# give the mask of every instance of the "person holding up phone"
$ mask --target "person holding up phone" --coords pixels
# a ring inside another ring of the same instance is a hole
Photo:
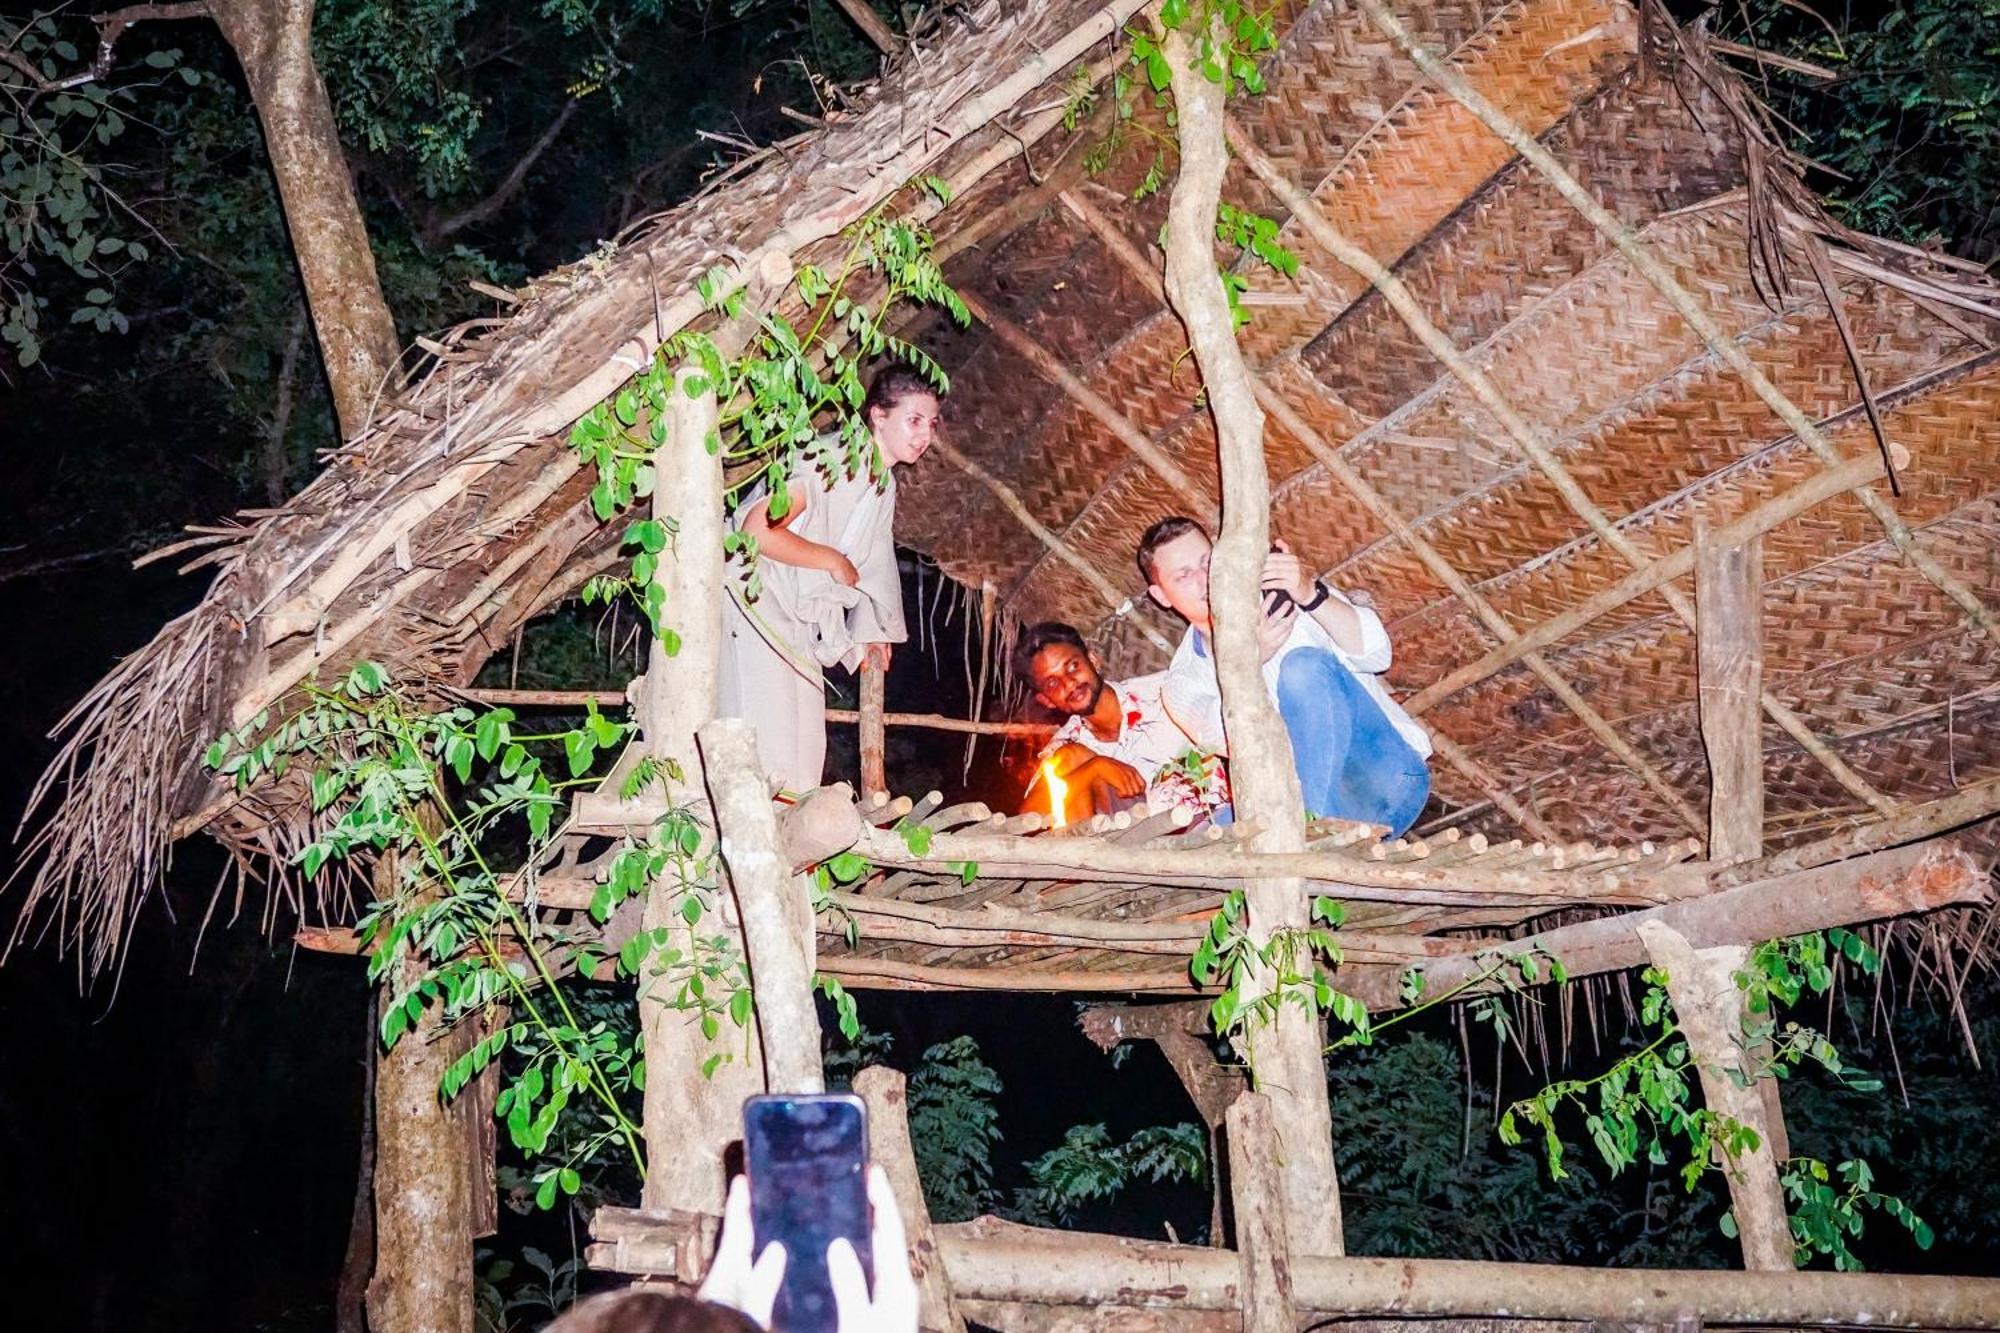
[[[1391,664],[1391,643],[1378,615],[1308,575],[1299,559],[1281,543],[1266,558],[1262,580],[1266,611],[1259,632],[1266,685],[1285,723],[1308,814],[1384,825],[1397,837],[1415,822],[1429,796],[1429,736],[1389,695],[1379,676]],[[1208,569],[1213,540],[1194,519],[1175,515],[1153,524],[1142,537],[1136,558],[1153,600],[1180,615],[1190,626],[1166,673],[1160,694],[1167,713],[1201,750],[1226,754],[1219,687],[1211,653]]]

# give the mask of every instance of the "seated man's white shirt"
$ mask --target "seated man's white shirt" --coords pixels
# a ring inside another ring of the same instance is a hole
[[[1354,605],[1360,624],[1362,643],[1359,653],[1347,653],[1309,613],[1298,613],[1283,647],[1262,665],[1268,693],[1275,700],[1280,669],[1285,658],[1302,647],[1328,650],[1348,669],[1402,737],[1420,756],[1429,757],[1433,749],[1427,733],[1390,697],[1380,678],[1392,661],[1390,640],[1379,616],[1371,609]],[[1188,628],[1165,675],[1161,693],[1165,711],[1198,748],[1210,753],[1227,754],[1219,687],[1212,655],[1213,647],[1199,631]],[[1330,591],[1329,596],[1353,606],[1341,592]]]
[[[1119,701],[1120,734],[1110,742],[1099,737],[1083,715],[1068,717],[1042,752],[1045,757],[1070,742],[1133,767],[1147,782],[1148,813],[1160,813],[1186,801],[1187,784],[1174,781],[1170,772],[1195,745],[1168,715],[1160,696],[1167,672],[1158,672],[1119,682],[1107,682]]]

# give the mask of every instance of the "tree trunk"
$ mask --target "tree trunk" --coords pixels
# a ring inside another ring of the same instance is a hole
[[[374,1177],[376,1266],[365,1296],[368,1324],[373,1333],[473,1333],[475,1322],[473,1259],[474,1144],[460,1113],[440,1103],[439,1087],[446,1068],[468,1049],[474,1029],[469,1023],[441,1033],[434,1010],[429,1010],[377,1063],[374,1106],[375,1168]],[[396,856],[385,853],[377,867],[377,894],[386,900],[397,892]]]
[[[647,754],[678,763],[684,779],[670,795],[675,801],[703,802],[703,770],[695,742],[696,729],[715,716],[718,704],[724,582],[720,459],[704,446],[718,414],[713,391],[690,399],[685,372],[676,379],[667,438],[657,459],[652,515],[679,524],[676,540],[663,555],[656,578],[666,589],[665,605],[681,640],[680,652],[670,658],[656,636],[649,647],[647,672],[634,700]],[[726,1188],[723,1152],[739,1135],[741,1100],[765,1089],[754,1027],[739,1033],[728,1024],[715,1042],[704,1037],[695,1014],[674,1008],[643,981],[638,998],[648,1077],[642,1118],[648,1161],[643,1206],[720,1214]],[[670,875],[651,887],[641,928],[675,931],[674,946],[688,952],[693,933],[675,909]],[[701,932],[713,935],[720,923],[704,920]],[[703,1068],[713,1056],[725,1057],[704,1076]]]
[[[1182,160],[1170,202],[1165,279],[1168,296],[1187,329],[1218,436],[1224,522],[1211,558],[1210,602],[1214,618],[1215,652],[1238,818],[1256,818],[1263,827],[1256,845],[1261,852],[1297,852],[1304,848],[1305,813],[1287,732],[1264,685],[1258,641],[1261,568],[1270,546],[1270,490],[1263,452],[1263,417],[1235,336],[1212,250],[1222,178],[1227,165],[1221,88],[1198,71],[1190,37],[1174,30],[1163,43],[1172,76]],[[1344,1251],[1331,1136],[1330,1110],[1322,1055],[1323,1023],[1302,1005],[1280,1003],[1272,1020],[1250,1020],[1246,1054],[1259,1090],[1269,1094],[1291,1246],[1298,1255],[1337,1255]],[[1278,933],[1307,926],[1307,900],[1302,879],[1271,879],[1245,885],[1250,933],[1261,948]],[[1252,983],[1266,992],[1274,983],[1269,967]]]
[[[1647,921],[1637,928],[1654,966],[1664,972],[1679,1029],[1687,1039],[1708,1110],[1744,1124],[1759,1134],[1760,1145],[1732,1157],[1717,1153],[1727,1181],[1746,1269],[1789,1272],[1794,1266],[1794,1245],[1778,1170],[1777,1145],[1785,1138],[1775,1097],[1767,1099],[1759,1086],[1775,1080],[1758,1077],[1744,1037],[1745,1000],[1733,977],[1745,966],[1749,950],[1741,944],[1698,949],[1665,922]]]
[[[216,0],[211,13],[240,63],[263,126],[267,150],[328,377],[343,439],[352,439],[365,427],[398,357],[399,341],[383,293],[329,98],[312,55],[312,0]]]

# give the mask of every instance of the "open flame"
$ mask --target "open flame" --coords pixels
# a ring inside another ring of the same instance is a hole
[[[1050,813],[1053,828],[1063,828],[1067,825],[1066,810],[1068,785],[1057,772],[1052,757],[1042,764],[1041,773],[1048,789]]]

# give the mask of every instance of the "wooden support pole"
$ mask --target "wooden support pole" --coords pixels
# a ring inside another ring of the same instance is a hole
[[[1560,841],[1554,829],[1510,795],[1468,752],[1440,732],[1431,731],[1434,751],[1530,836],[1548,841]],[[1078,192],[1064,192],[1059,199],[1130,273],[1165,300],[1162,282],[1134,243],[1103,212]],[[1288,408],[1260,377],[1253,380],[1260,404],[1273,413],[1317,457],[1335,457],[1333,449]],[[1344,472],[1336,470],[1333,475],[1344,482],[1361,479],[1343,464]],[[1365,505],[1371,496],[1381,499],[1370,486],[1366,494],[1355,492]],[[1383,511],[1394,514],[1384,501]]]
[[[1759,703],[1763,673],[1761,614],[1762,563],[1760,537],[1738,545],[1719,545],[1699,520],[1695,528],[1699,723],[1711,779],[1707,858],[1714,865],[1754,860],[1762,854],[1764,802],[1762,727]]]
[[[1662,585],[1686,576],[1694,569],[1695,547],[1689,544],[1645,565],[1575,606],[1520,633],[1513,640],[1435,682],[1406,701],[1406,710],[1419,715],[1449,696],[1485,680],[1529,653],[1561,641],[1576,631]],[[1856,457],[1823,471],[1712,531],[1711,540],[1726,546],[1741,545],[1775,528],[1823,502],[1880,478],[1885,473],[1879,453]],[[1909,465],[1909,453],[1898,446],[1891,448],[1899,470]]]
[[[1425,48],[1379,0],[1357,0],[1372,23],[1400,47],[1427,77],[1467,108],[1547,179],[1633,266],[1667,300],[1700,338],[1711,354],[1731,368],[1787,427],[1827,466],[1838,464],[1842,457],[1805,413],[1776,387],[1735,340],[1731,339],[1642,240],[1569,173],[1546,147],[1471,86],[1460,74]],[[1921,548],[1909,526],[1877,492],[1865,487],[1854,492],[1913,568],[1959,606],[1968,621],[2000,645],[2000,620],[1964,585]]]
[[[375,1077],[374,1116],[375,1167],[373,1180],[375,1264],[364,1295],[369,1328],[384,1333],[473,1333],[475,1322],[473,1255],[475,1236],[474,1206],[481,1189],[473,1175],[479,1160],[464,1114],[440,1101],[440,1085],[447,1067],[470,1048],[472,1024],[441,1032],[435,1008],[427,1008],[417,1024],[379,1058]],[[404,893],[395,852],[387,852],[376,862],[375,884],[378,900],[394,900]],[[412,959],[401,965],[405,984],[412,984],[422,968]]]
[[[1263,422],[1214,261],[1213,240],[1222,182],[1227,166],[1221,87],[1203,75],[1189,35],[1173,29],[1163,41],[1177,117],[1180,163],[1169,202],[1165,270],[1167,298],[1187,329],[1217,433],[1223,519],[1210,560],[1210,596],[1216,665],[1238,817],[1262,821],[1256,845],[1263,852],[1298,852],[1304,848],[1305,811],[1289,738],[1263,680],[1258,638],[1262,607],[1259,579],[1270,544],[1270,490],[1263,448]],[[1329,1104],[1322,1055],[1324,1024],[1302,1005],[1281,1002],[1268,1022],[1253,1020],[1245,1030],[1246,1055],[1259,1089],[1271,1095],[1290,1248],[1300,1254],[1344,1253]],[[1278,933],[1307,926],[1307,897],[1300,880],[1268,880],[1245,886],[1249,932],[1260,948]],[[1261,967],[1245,1002],[1277,986],[1273,969]]]
[[[705,789],[695,733],[717,713],[722,640],[721,601],[725,593],[721,458],[707,446],[719,416],[714,392],[688,393],[694,370],[677,373],[651,507],[653,518],[678,525],[677,538],[662,554],[656,576],[682,644],[671,658],[655,636],[649,643],[646,676],[634,686],[634,713],[647,754],[676,761],[684,778],[668,799],[699,803]],[[765,1090],[755,1030],[744,1033],[746,1050],[711,1043],[702,1033],[697,1013],[674,1007],[664,981],[645,977],[638,990],[641,1033],[648,1071],[641,1112],[649,1165],[641,1196],[644,1206],[720,1214],[725,1190],[723,1151],[738,1135],[743,1098]],[[677,911],[678,885],[665,875],[649,888],[641,914],[641,929],[668,932],[685,956],[694,956],[693,929]],[[760,277],[765,296],[781,287],[786,274],[771,270]],[[718,1053],[726,1057],[704,1077],[703,1068]]]
[[[1039,521],[1011,487],[942,438],[933,438],[932,449],[992,492],[1006,510],[1052,554],[1067,564],[1098,592],[1113,617],[1122,617],[1135,611],[1132,599],[1119,592],[1103,575]],[[1134,614],[1134,623],[1149,641],[1163,652],[1171,653],[1174,647],[1144,620]]]
[[[746,720],[718,717],[703,724],[698,733],[700,753],[715,814],[722,858],[729,871],[753,984],[755,1021],[762,1051],[766,1088],[773,1092],[816,1093],[824,1090],[819,1026],[813,998],[814,938],[809,886],[792,872],[780,838],[777,818],[757,757],[754,731]]]
[[[1024,329],[991,308],[975,295],[961,290],[960,297],[974,317],[989,328],[1001,343],[1024,359],[1085,412],[1113,433],[1141,462],[1170,488],[1190,513],[1214,527],[1218,513],[1210,496],[1142,430]]]
[[[919,1292],[918,1326],[927,1333],[965,1333],[966,1322],[955,1306],[950,1278],[939,1255],[908,1126],[906,1080],[901,1072],[878,1064],[862,1070],[853,1080],[854,1091],[861,1096],[867,1108],[870,1158],[885,1171],[902,1216],[912,1270]]]
[[[1296,1333],[1298,1323],[1293,1301],[1286,1207],[1278,1162],[1280,1151],[1269,1096],[1246,1091],[1232,1104],[1225,1116],[1225,1134],[1230,1174],[1233,1233],[1239,1264],[1244,1333]]]
[[[887,793],[885,711],[886,674],[870,657],[864,656],[861,666],[858,715],[861,794],[865,797]]]
[[[1743,994],[1733,979],[1747,962],[1747,946],[1729,945],[1697,949],[1669,924],[1654,918],[1636,927],[1654,967],[1666,974],[1666,985],[1680,1032],[1687,1038],[1692,1060],[1696,1063],[1706,1109],[1750,1127],[1760,1138],[1759,1146],[1731,1156],[1721,1154],[1746,1268],[1761,1271],[1792,1270],[1794,1249],[1773,1143],[1769,1106],[1757,1087],[1759,1073],[1745,1043]]]

